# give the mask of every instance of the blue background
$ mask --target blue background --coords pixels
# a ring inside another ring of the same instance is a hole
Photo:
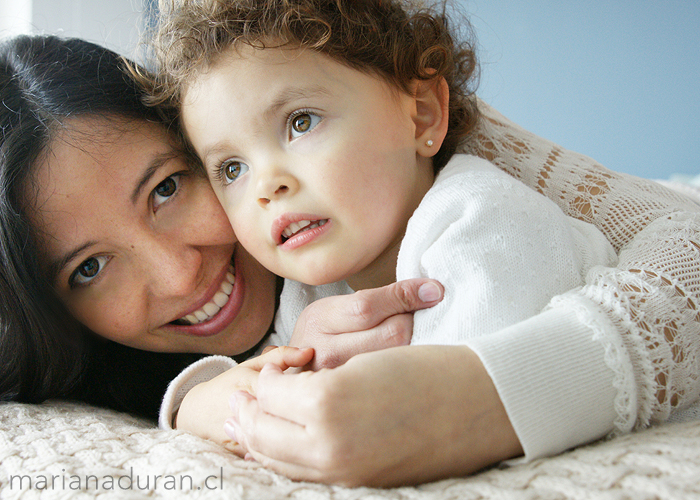
[[[518,1],[458,0],[459,7],[470,17],[478,41],[482,73],[479,95],[516,123],[565,147],[588,155],[611,169],[651,178],[670,178],[674,173],[692,177],[700,174],[700,5],[697,0],[655,1],[552,1],[528,2]]]

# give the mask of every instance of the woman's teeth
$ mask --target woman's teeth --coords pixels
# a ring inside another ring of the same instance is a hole
[[[220,289],[216,292],[211,301],[198,310],[185,316],[176,321],[176,323],[186,325],[192,325],[207,321],[217,314],[228,301],[232,292],[235,283],[234,268],[230,265],[225,278],[222,282]]]
[[[315,221],[303,220],[292,223],[284,229],[283,233],[282,231],[283,240],[287,240],[294,235],[303,230],[309,230],[325,225],[327,218],[322,220]]]

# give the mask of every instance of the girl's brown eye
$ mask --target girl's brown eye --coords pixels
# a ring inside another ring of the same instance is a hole
[[[292,126],[295,131],[299,133],[305,133],[311,128],[312,120],[309,114],[302,114],[296,117],[295,117],[293,121]]]
[[[232,162],[227,164],[225,168],[225,175],[228,180],[233,181],[238,178],[242,171],[242,167],[240,162]]]
[[[247,164],[239,161],[231,160],[223,163],[220,168],[220,176],[226,185],[231,184],[243,175],[248,172],[249,168]]]
[[[288,123],[290,139],[295,139],[311,131],[322,121],[322,117],[314,113],[301,111],[297,114],[293,115],[288,119]]]

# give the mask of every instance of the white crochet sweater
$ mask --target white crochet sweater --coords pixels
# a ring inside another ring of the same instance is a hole
[[[482,337],[491,340],[470,342],[493,377],[508,412],[515,421],[519,437],[531,445],[525,449],[529,458],[555,453],[590,440],[610,431],[605,421],[614,420],[613,432],[620,433],[670,419],[671,412],[687,408],[700,398],[700,206],[688,198],[658,184],[607,170],[588,157],[566,150],[515,125],[484,103],[479,104],[484,117],[466,152],[482,157],[555,202],[566,214],[595,225],[605,235],[619,255],[616,268],[601,268],[588,276],[585,287],[555,299],[552,308],[533,319],[511,327],[531,332],[541,343],[511,341],[532,336],[507,334],[500,343],[497,336]],[[227,358],[211,356],[185,371],[172,383],[161,408],[161,426],[168,427],[172,413],[188,388],[223,371],[233,363]],[[546,379],[514,376],[513,366],[518,366],[519,374],[538,373],[542,366],[549,366],[551,374],[578,372],[576,380],[555,375]],[[567,350],[554,349],[551,338],[566,339]],[[524,359],[538,361],[536,370],[522,370]],[[603,375],[607,371],[612,374],[611,379]]]

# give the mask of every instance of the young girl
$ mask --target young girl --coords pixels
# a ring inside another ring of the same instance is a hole
[[[465,155],[451,156],[476,122],[476,106],[464,86],[474,71],[472,52],[455,44],[442,16],[425,11],[410,12],[398,2],[284,2],[214,2],[207,8],[185,2],[177,14],[188,28],[201,54],[187,60],[188,51],[160,52],[178,58],[163,62],[168,71],[163,92],[180,106],[184,131],[200,158],[243,246],[271,271],[290,279],[285,285],[275,330],[287,342],[297,318],[307,304],[323,296],[378,286],[409,276],[430,276],[445,285],[445,300],[431,310],[415,316],[413,344],[466,344],[488,361],[508,355],[505,349],[482,346],[480,340],[488,333],[498,334],[498,346],[507,346],[516,333],[505,328],[540,313],[552,297],[582,284],[592,265],[613,265],[617,254],[594,226],[566,217],[556,205],[483,160]],[[526,451],[540,452],[524,432],[520,437]],[[591,428],[611,417],[606,414],[590,418]],[[547,330],[555,344],[560,331]],[[576,306],[591,307],[583,300]]]
[[[285,285],[276,332],[288,340],[301,310],[317,297],[349,291],[343,284],[321,289],[301,285],[328,285],[344,281],[353,290],[375,288],[414,275],[441,280],[447,292],[441,304],[415,318],[413,343],[454,343],[495,331],[539,313],[554,296],[581,285],[592,264],[610,265],[616,254],[600,232],[591,225],[565,216],[558,207],[484,161],[464,154],[451,157],[456,145],[472,127],[475,107],[463,89],[473,70],[470,51],[462,51],[438,16],[425,11],[413,15],[398,2],[226,2],[230,39],[222,43],[214,56],[206,57],[178,85],[184,131],[199,156],[243,246],[271,271],[292,281]],[[384,35],[370,44],[373,31]]]

